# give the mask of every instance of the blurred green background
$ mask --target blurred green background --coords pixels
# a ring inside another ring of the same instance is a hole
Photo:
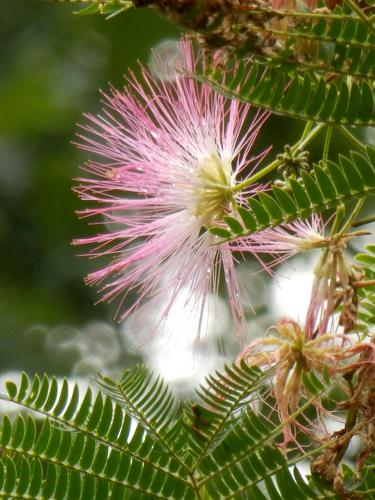
[[[97,369],[110,370],[115,366],[123,368],[137,358],[129,350],[112,318],[114,307],[94,304],[97,298],[96,291],[83,285],[83,277],[95,265],[77,256],[77,249],[71,246],[71,239],[89,234],[86,221],[79,221],[75,213],[80,207],[80,203],[72,191],[73,181],[87,157],[72,144],[83,112],[96,112],[101,108],[99,89],[106,89],[110,81],[116,87],[123,86],[123,76],[129,68],[136,70],[138,61],[148,62],[150,49],[164,39],[179,38],[178,30],[149,9],[129,11],[108,21],[102,16],[73,16],[74,6],[31,0],[0,0],[1,9],[0,24],[0,242],[0,371],[46,371],[57,375],[73,373],[78,376],[85,376]],[[300,135],[302,123],[273,117],[266,125],[257,143],[258,150],[272,144],[276,153],[284,143],[291,143]],[[255,286],[258,297],[260,288]]]
[[[0,106],[1,112],[0,137],[0,370],[46,370],[60,373],[69,371],[75,356],[63,356],[47,345],[46,335],[58,325],[72,325],[79,328],[91,321],[109,319],[112,313],[106,306],[95,306],[96,292],[83,285],[83,276],[88,272],[89,264],[86,259],[76,257],[77,251],[70,243],[73,238],[87,233],[87,223],[78,221],[75,212],[79,207],[79,202],[71,189],[80,164],[87,158],[71,144],[77,130],[76,123],[82,121],[82,112],[100,109],[99,88],[106,89],[110,82],[119,87],[123,85],[123,76],[128,67],[137,68],[137,60],[147,61],[151,47],[164,37],[178,38],[178,30],[159,18],[151,10],[130,12],[106,22],[105,17],[72,15],[77,6],[42,1],[24,0],[13,2],[1,0],[0,33]]]

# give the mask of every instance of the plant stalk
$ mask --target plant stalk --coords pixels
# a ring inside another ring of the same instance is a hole
[[[245,181],[234,186],[231,190],[234,193],[240,191],[254,183],[258,181],[278,167],[282,162],[284,160],[276,159],[268,165]],[[306,135],[306,129],[311,129],[311,122],[308,122],[302,135],[300,140],[291,148],[293,152],[301,149],[313,139],[326,125],[325,123],[320,123],[315,127],[308,133]]]
[[[353,219],[356,217],[362,208],[365,202],[365,198],[361,198],[357,203],[352,212],[345,223],[342,227],[339,232],[339,234],[343,234],[344,233],[351,227]]]
[[[375,222],[375,216],[370,216],[370,217],[356,221],[354,221],[351,223],[351,227],[353,227],[353,228],[368,224],[374,222]]]
[[[340,125],[338,128],[339,132],[349,140],[356,148],[362,152],[366,152],[366,149],[362,142],[350,132],[347,128],[347,127]]]

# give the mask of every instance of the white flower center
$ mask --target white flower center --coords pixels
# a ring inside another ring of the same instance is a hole
[[[194,193],[195,200],[194,213],[196,217],[200,218],[204,226],[210,225],[213,221],[221,219],[232,197],[231,184],[231,165],[229,161],[223,161],[216,152],[212,154],[202,159],[198,164],[196,174],[199,180],[198,184],[195,186]]]
[[[314,232],[305,235],[305,237],[301,239],[296,239],[297,248],[299,252],[304,252],[309,251],[316,248],[321,248],[327,245],[327,239],[318,233]]]

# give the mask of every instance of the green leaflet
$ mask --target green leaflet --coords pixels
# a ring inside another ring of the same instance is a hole
[[[271,25],[267,25],[267,33],[272,33],[277,37],[282,37],[285,42],[287,49],[261,56],[255,50],[254,59],[264,65],[282,66],[285,74],[291,70],[295,71],[308,72],[327,77],[333,74],[347,76],[354,76],[357,80],[372,81],[375,71],[375,39],[368,25],[346,4],[345,7],[336,6],[333,12],[321,12],[318,17],[315,13],[301,12],[296,19],[281,31]],[[322,104],[318,97],[324,98],[326,92],[321,80],[318,86],[318,90],[310,104],[314,109]],[[301,42],[307,42],[311,45],[301,50]],[[341,104],[345,104],[345,100],[341,100]],[[298,53],[298,59],[293,56]],[[289,99],[289,105],[293,101]],[[335,110],[339,111],[338,105]],[[315,105],[311,104],[315,100]]]
[[[358,291],[359,302],[358,319],[360,328],[367,332],[371,328],[375,325],[375,289],[372,285],[368,287],[360,288]],[[355,256],[355,260],[362,265],[365,273],[364,279],[372,281],[375,280],[375,245],[367,245],[364,252],[360,253]]]
[[[285,81],[285,70],[281,65],[277,68],[261,65],[254,57],[253,60],[246,63],[248,68],[244,71],[242,81],[238,82],[239,78],[236,68],[231,75],[216,68],[214,72],[198,73],[191,75],[196,79],[212,86],[217,91],[231,98],[235,98],[289,117],[332,123],[375,126],[374,110],[374,86],[364,81],[357,83],[348,83],[342,76],[332,81],[326,80],[325,76],[315,76],[308,72],[290,72],[289,78]],[[255,73],[257,75],[256,79],[252,78]]]
[[[44,421],[41,429],[37,435],[34,418],[28,417],[26,421],[21,415],[11,424],[8,418],[4,417],[0,442],[1,447],[18,453],[29,461],[37,455],[54,466],[47,470],[47,477],[42,476],[39,482],[37,498],[46,487],[51,494],[46,498],[54,498],[61,494],[61,498],[101,498],[104,491],[117,491],[118,498],[124,498],[130,490],[141,497],[147,491],[150,498],[168,498],[170,493],[189,489],[181,464],[172,459],[166,464],[161,451],[161,445],[140,425],[109,398],[99,392],[93,397],[93,391],[89,388],[79,404],[79,392],[76,385],[68,394],[66,380],[60,387],[55,378],[34,376],[31,381],[24,373],[20,385],[15,392],[13,384],[8,384],[9,399],[28,409],[33,410],[47,417]],[[96,490],[96,496],[88,497],[86,491]],[[143,484],[146,475],[148,479],[147,487]],[[161,403],[161,407],[165,410],[166,406]],[[87,475],[92,475],[91,479],[87,479]],[[14,472],[10,465],[9,471]],[[9,492],[9,488],[3,491]]]
[[[79,400],[67,385],[58,383],[54,378],[36,376],[31,380],[24,374],[19,386],[10,385],[8,399],[27,409],[36,411],[45,417],[40,428],[34,416],[19,416],[13,421],[4,415],[1,427],[0,496],[4,498],[102,499],[107,498],[126,499],[131,498],[150,499],[198,499],[204,490],[209,498],[236,498],[244,494],[249,498],[274,498],[282,500],[287,490],[292,491],[300,498],[320,498],[332,498],[332,492],[326,488],[321,494],[313,481],[308,485],[296,474],[288,473],[289,463],[273,444],[282,433],[282,426],[255,413],[249,402],[269,378],[269,374],[248,366],[244,362],[226,366],[223,372],[207,377],[206,384],[199,389],[202,404],[189,404],[179,418],[170,406],[170,393],[164,382],[142,367],[127,371],[119,382],[101,378],[99,383],[111,397],[89,389]],[[306,376],[307,385],[316,387],[313,397],[330,389],[324,382]],[[64,416],[64,408],[69,408],[68,417]],[[310,405],[309,401],[302,407],[301,412]],[[177,437],[184,432],[182,443]],[[77,401],[72,412],[72,400]],[[133,419],[136,413],[141,420]],[[262,494],[262,484],[267,486]],[[300,459],[294,456],[294,464]]]
[[[281,500],[286,496],[276,487],[287,478],[286,487],[288,482],[289,491],[294,490],[297,494],[296,498],[304,498],[300,487],[287,472],[285,457],[272,445],[282,429],[277,425],[257,414],[247,405],[241,404],[243,410],[237,417],[234,411],[230,413],[228,408],[224,408],[224,400],[229,401],[226,397],[214,398],[207,395],[210,391],[206,389],[204,396],[208,404],[214,409],[220,399],[223,413],[232,414],[231,418],[227,418],[230,425],[228,431],[223,430],[219,433],[220,443],[213,445],[212,440],[213,434],[207,433],[210,428],[210,415],[206,411],[202,417],[203,422],[199,425],[200,439],[195,447],[206,450],[204,454],[199,454],[195,465],[202,471],[202,483],[211,494],[211,498],[217,498],[217,491],[220,492],[220,498],[238,498],[234,495],[247,494],[249,498],[261,498],[259,486],[263,480],[267,485],[267,494],[264,498],[274,498]],[[306,383],[315,388],[314,397],[327,391],[329,386],[327,382],[319,381],[312,375],[306,375]],[[216,376],[211,388],[215,387],[214,394],[218,393],[215,384],[219,381]],[[333,496],[331,492],[325,490],[326,499]],[[238,370],[249,369],[242,363]],[[310,401],[305,404],[305,409],[310,405]],[[313,492],[314,486],[309,491]],[[211,441],[211,447],[207,446]]]
[[[338,164],[328,161],[325,166],[316,165],[312,171],[301,170],[301,180],[290,179],[290,190],[286,190],[276,186],[272,186],[272,190],[267,193],[260,193],[248,200],[248,208],[241,207],[240,215],[243,223],[242,233],[237,227],[235,232],[228,226],[219,228],[225,240],[235,239],[238,235],[245,236],[284,223],[290,222],[298,218],[302,219],[310,217],[314,213],[329,209],[375,192],[375,181],[374,148],[367,147],[365,156],[356,152],[351,152],[350,159],[340,155]],[[220,237],[215,226],[209,230]]]
[[[346,3],[343,7],[337,6],[332,13],[302,13],[282,32],[267,24],[267,33],[272,33],[285,41],[285,49],[265,54],[255,50],[245,63],[239,54],[238,61],[231,70],[222,70],[216,66],[212,72],[208,66],[204,72],[197,72],[193,77],[210,85],[223,94],[272,111],[282,115],[320,122],[359,125],[375,125],[375,90],[374,86],[375,64],[375,35],[368,25],[373,22],[369,17],[367,23],[359,17]],[[301,50],[298,46],[303,41],[309,41],[310,47]]]

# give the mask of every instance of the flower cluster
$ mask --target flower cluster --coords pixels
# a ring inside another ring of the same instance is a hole
[[[320,248],[321,254],[316,267],[310,303],[303,328],[291,319],[278,320],[276,334],[252,341],[241,353],[238,360],[244,360],[250,366],[273,368],[273,394],[284,429],[284,445],[296,440],[295,429],[317,436],[323,430],[327,411],[319,397],[314,402],[315,420],[305,425],[293,415],[307,398],[303,384],[303,374],[313,371],[319,377],[326,371],[340,383],[345,375],[374,364],[374,344],[370,342],[354,342],[347,334],[356,329],[357,313],[356,288],[362,277],[361,270],[350,262],[345,254],[347,242],[362,232],[325,234],[325,224],[317,214],[308,221],[295,221],[290,224],[224,242],[207,230],[211,225],[220,226],[225,216],[240,218],[238,208],[247,205],[247,198],[268,187],[248,181],[267,153],[251,154],[255,140],[268,115],[264,112],[253,112],[249,106],[215,93],[211,87],[196,82],[183,74],[194,72],[197,63],[190,42],[181,43],[181,54],[176,64],[180,70],[172,81],[157,81],[149,71],[142,69],[142,83],[130,76],[124,90],[104,95],[105,108],[100,116],[88,116],[80,138],[80,147],[101,156],[103,160],[90,162],[84,167],[88,175],[79,179],[76,189],[81,199],[94,205],[80,212],[82,217],[99,217],[106,230],[102,233],[75,241],[79,245],[92,245],[91,257],[111,257],[111,262],[87,277],[88,284],[101,284],[102,300],[119,299],[118,318],[131,320],[128,329],[137,332],[144,319],[159,311],[148,336],[163,331],[174,303],[183,301],[185,309],[199,320],[198,338],[204,330],[205,309],[210,291],[217,293],[221,274],[224,275],[228,299],[237,333],[244,333],[245,317],[235,265],[234,252],[268,255],[274,259],[263,267],[271,274],[273,266],[298,253]]]
[[[363,274],[361,268],[351,262],[345,253],[348,240],[367,233],[359,231],[350,233],[341,232],[325,236],[324,225],[319,216],[313,216],[311,223],[298,221],[287,226],[268,230],[254,236],[251,245],[259,251],[277,256],[274,262],[280,262],[297,253],[320,248],[321,254],[315,267],[313,284],[304,326],[302,327],[293,320],[286,318],[279,320],[275,328],[277,334],[258,339],[250,343],[240,354],[237,361],[245,360],[248,365],[272,369],[272,378],[273,394],[280,419],[284,424],[284,446],[291,442],[298,442],[295,432],[300,431],[314,439],[320,439],[327,435],[326,418],[332,414],[324,406],[322,399],[318,397],[312,400],[315,411],[315,417],[313,421],[305,416],[299,415],[301,406],[310,398],[303,386],[303,375],[312,372],[320,378],[325,370],[347,396],[347,408],[352,404],[358,404],[358,386],[364,384],[363,370],[373,379],[375,368],[375,344],[348,334],[357,331],[357,287],[361,285]],[[357,388],[353,393],[353,386],[347,384],[346,377],[353,378],[356,373]],[[246,241],[241,243],[246,246]],[[341,404],[341,409],[346,406]]]

